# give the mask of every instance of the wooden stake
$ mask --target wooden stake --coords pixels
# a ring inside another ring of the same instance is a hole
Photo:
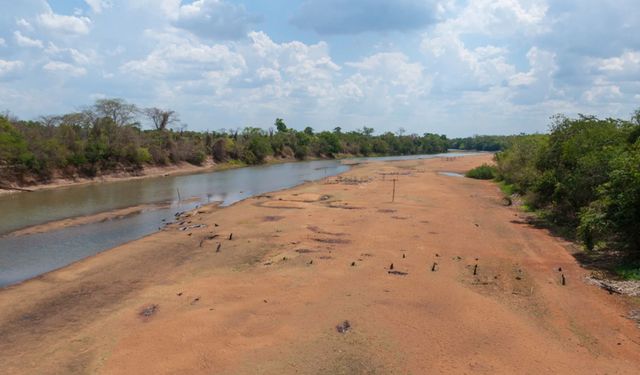
[[[561,274],[561,282],[563,286],[566,285],[566,279],[564,275],[565,274]]]
[[[437,263],[435,262],[434,262],[431,269],[432,272],[435,272],[436,270]]]
[[[396,184],[396,180],[398,180],[394,178],[393,181],[393,187],[392,200],[392,204],[395,200],[395,196]]]
[[[474,271],[473,274],[474,276],[477,275],[477,270],[478,266],[477,263],[474,267]]]

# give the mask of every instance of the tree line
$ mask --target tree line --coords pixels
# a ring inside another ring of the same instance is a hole
[[[451,149],[465,150],[484,151],[494,152],[503,150],[509,147],[515,139],[525,134],[521,134],[519,135],[476,135],[471,137],[459,138],[455,138],[451,139],[449,144]]]
[[[315,132],[310,126],[299,131],[288,127],[282,119],[277,119],[271,128],[248,127],[230,130],[204,131],[189,131],[175,111],[155,107],[140,108],[121,99],[101,99],[77,112],[52,116],[43,116],[34,121],[19,120],[8,113],[0,116],[0,184],[18,183],[22,185],[47,181],[54,177],[72,178],[79,177],[92,177],[117,171],[136,172],[146,165],[163,166],[183,162],[201,166],[208,158],[218,163],[231,162],[251,165],[264,163],[271,158],[282,158],[303,160],[307,158],[333,158],[347,156],[373,156],[445,153],[450,145],[447,136],[427,133],[422,135],[387,132],[376,136],[373,129],[364,127],[360,130],[345,132],[338,126],[332,131]],[[143,129],[147,123],[151,129]]]
[[[628,120],[608,118],[604,119],[581,115],[576,118],[569,118],[561,115],[553,117],[549,133],[514,137],[507,149],[496,155],[498,179],[503,180],[509,189],[522,194],[528,207],[539,210],[553,223],[568,229],[590,250],[602,248],[618,249],[635,258],[640,258],[640,109]]]

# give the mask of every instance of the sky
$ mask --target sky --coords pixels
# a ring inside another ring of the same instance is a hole
[[[247,126],[270,127],[278,117],[297,130],[311,125],[315,130],[374,128],[377,133],[404,128],[409,134],[431,132],[455,136],[543,132],[548,129],[550,116],[560,113],[575,117],[578,113],[628,119],[640,105],[640,5],[637,0],[267,0],[240,1],[217,0],[0,0],[0,107],[23,119],[73,112],[102,98],[121,98],[143,107],[159,107],[176,111],[190,130],[234,129]]]

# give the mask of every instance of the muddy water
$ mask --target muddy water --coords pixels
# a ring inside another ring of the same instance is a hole
[[[157,231],[164,221],[171,221],[176,211],[189,210],[200,204],[218,201],[227,205],[255,195],[291,187],[304,182],[338,174],[350,168],[339,161],[310,161],[230,170],[219,172],[145,179],[80,186],[10,195],[0,197],[0,236],[0,269],[0,287],[12,284],[67,265],[73,262]],[[172,202],[171,207],[147,211],[120,219],[22,236],[6,235],[18,229],[61,219],[99,213],[116,209],[160,202]],[[438,157],[443,155],[424,155],[400,157],[380,158],[376,160],[401,160]],[[448,153],[446,157],[470,155]],[[362,161],[374,160],[370,157],[351,160]]]

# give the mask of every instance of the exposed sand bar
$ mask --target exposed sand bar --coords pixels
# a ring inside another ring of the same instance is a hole
[[[83,225],[111,220],[117,220],[139,214],[146,211],[167,208],[172,205],[168,201],[167,203],[147,204],[109,211],[96,214],[70,218],[32,226],[11,232],[4,236],[21,236],[47,232],[75,226]]]
[[[203,207],[185,220],[202,227],[182,231],[177,223],[155,234],[102,253],[24,283],[0,290],[0,372],[15,374],[140,374],[258,374],[417,373],[607,373],[636,374],[640,369],[640,331],[627,316],[633,302],[582,282],[587,273],[566,250],[568,244],[520,221],[516,209],[502,206],[500,193],[493,183],[440,175],[438,171],[461,172],[491,160],[491,154],[453,159],[434,159],[362,164],[342,175],[249,199],[225,208]],[[395,203],[391,203],[392,179],[396,179]],[[347,319],[351,328],[340,334],[335,327],[345,328]],[[560,266],[568,284],[561,286]]]

